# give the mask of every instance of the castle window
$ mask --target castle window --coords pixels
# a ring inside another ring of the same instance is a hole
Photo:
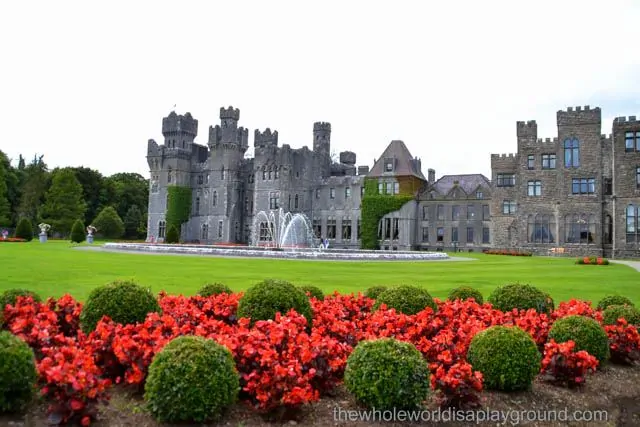
[[[385,159],[385,172],[392,172],[394,164],[393,159]]]
[[[167,171],[167,182],[170,183],[172,182],[172,169],[170,166]]]
[[[361,221],[359,217],[357,220],[357,239],[360,239],[361,237]]]
[[[315,198],[318,199],[320,198],[320,189],[316,189],[315,192]]]
[[[209,236],[208,235],[208,224],[203,224],[202,226],[201,235],[201,239],[203,240],[207,240]]]
[[[274,174],[274,176],[275,174],[274,179],[279,179],[279,170],[277,169],[275,169]]]
[[[437,220],[444,220],[444,205],[437,205]]]
[[[639,187],[640,187],[640,167],[636,167],[636,186]]]
[[[555,243],[553,232],[555,225],[554,217],[549,215],[538,215],[528,215],[528,230],[527,235],[529,243]]]
[[[503,214],[515,214],[516,212],[516,202],[514,201],[508,200],[504,200],[503,203]]]
[[[490,242],[490,230],[488,227],[484,227],[483,230],[482,244],[489,244]]]
[[[299,173],[300,172],[296,171],[296,178],[299,178]]]
[[[595,216],[583,214],[579,215],[575,214],[573,215],[567,215],[565,218],[565,227],[566,237],[565,241],[568,243],[591,244],[595,243],[596,227]]]
[[[330,188],[330,199],[335,199],[335,188]]]
[[[625,148],[627,152],[640,151],[640,131],[632,132],[625,132]]]
[[[443,242],[444,240],[444,228],[442,227],[438,227],[437,230],[437,242]]]
[[[196,197],[195,202],[195,215],[197,216],[199,215],[200,207],[200,198],[198,197]]]
[[[612,244],[613,229],[612,216],[607,214],[605,217],[604,238],[603,236],[604,244]]]
[[[472,227],[467,227],[467,234],[466,238],[467,238],[466,242],[469,243],[473,243],[474,241],[474,228]]]
[[[385,239],[388,240],[391,238],[391,218],[385,218],[384,221],[384,228],[383,230]]]
[[[214,190],[213,192],[212,199],[212,206],[217,206],[217,200],[218,198],[217,191]]]
[[[272,175],[273,171],[270,170],[268,173],[268,179],[271,180],[272,180]]]
[[[270,209],[273,210],[279,209],[279,193],[277,192],[270,192],[269,195]]]
[[[330,239],[335,239],[336,237],[336,230],[337,228],[336,221],[335,217],[329,217],[327,220],[327,238]]]
[[[452,220],[459,220],[460,214],[460,207],[457,205],[453,205],[452,208]]]
[[[392,183],[385,183],[386,191],[387,194],[393,194],[393,188],[391,184]]]
[[[489,205],[483,205],[483,221],[489,221],[490,219],[490,210]]]
[[[566,168],[573,167],[580,167],[579,142],[577,138],[567,139],[564,142],[564,160]]]
[[[345,192],[344,190],[345,198],[349,198],[351,195],[351,188],[349,187],[345,187]]]
[[[626,243],[636,243],[638,240],[638,214],[640,214],[640,210],[633,205],[628,205],[626,212]]]
[[[291,211],[292,209],[292,198],[290,194],[288,196],[288,210]]]
[[[527,156],[527,169],[532,170],[534,169],[535,165],[535,156],[532,154]]]
[[[399,184],[398,182],[394,182],[394,191],[393,189],[394,194],[398,194],[400,193]]]
[[[474,220],[475,218],[475,206],[473,205],[468,205],[467,208],[467,220]]]
[[[572,194],[595,194],[595,179],[591,178],[587,179],[583,178],[573,178],[572,181]]]
[[[392,239],[394,240],[398,240],[399,238],[399,219],[397,218],[393,218],[393,230]]]
[[[262,179],[265,180],[267,179],[267,174],[266,170],[263,170],[262,173]]]
[[[511,173],[498,173],[497,176],[497,187],[511,187],[515,186],[515,174]]]
[[[604,178],[603,183],[603,189],[604,195],[612,195],[612,179],[610,178]]]
[[[541,181],[528,181],[528,196],[541,196]]]
[[[556,167],[556,154],[542,154],[542,169],[555,169]]]
[[[185,142],[186,141],[182,140],[182,147],[183,149],[187,147],[185,147]]]
[[[223,236],[223,220],[220,220],[218,223],[218,238],[222,238]]]
[[[451,242],[457,242],[459,241],[458,236],[458,228],[456,227],[452,227],[451,232]]]
[[[249,211],[249,199],[247,196],[245,199],[245,210],[248,211]]]
[[[427,227],[422,227],[422,242],[429,242],[429,228]]]
[[[483,199],[483,192],[479,190],[477,191],[476,192],[476,199]]]
[[[380,182],[378,184],[378,194],[383,194],[384,192],[383,184],[384,183]]]
[[[202,185],[204,181],[203,179],[203,175],[198,175],[197,179],[198,183],[198,185]]]
[[[164,220],[160,220],[158,224],[158,238],[165,238],[166,232],[166,223]]]
[[[318,239],[322,237],[322,231],[321,220],[319,219],[314,219],[313,222],[313,226],[314,234],[315,238],[319,238]]]
[[[224,165],[221,170],[221,180],[225,180],[225,170]]]
[[[151,183],[151,193],[156,193],[159,191],[159,187],[158,183],[156,179],[153,179]]]
[[[240,225],[238,221],[237,220],[234,224],[234,229],[235,241],[238,242],[239,242],[241,238],[240,231]]]
[[[428,220],[428,206],[423,206],[422,213],[422,219],[424,220]]]
[[[297,193],[294,198],[294,209],[298,209],[299,207],[299,197]]]
[[[254,174],[252,173],[251,172],[248,176],[248,181],[249,183],[253,183],[254,181]]]
[[[347,218],[343,218],[342,223],[342,239],[347,241],[352,239],[352,231],[351,220]]]

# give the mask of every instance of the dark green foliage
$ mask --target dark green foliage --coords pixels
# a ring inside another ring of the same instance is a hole
[[[319,288],[315,286],[311,285],[302,285],[298,287],[301,290],[306,294],[308,293],[312,297],[314,297],[319,300],[322,301],[324,300],[324,292]]]
[[[625,305],[634,306],[634,304],[629,298],[619,295],[609,295],[602,298],[598,304],[596,308],[599,310],[604,310],[613,305]]]
[[[484,379],[484,386],[488,389],[511,391],[524,390],[529,388],[541,367],[541,355],[534,340],[528,333],[517,327],[494,326],[475,334],[468,349],[467,357],[474,370],[482,372]]]
[[[601,364],[607,360],[610,354],[608,338],[607,334],[603,327],[595,320],[589,317],[573,315],[556,320],[550,329],[548,336],[549,340],[553,339],[559,343],[566,342],[570,340],[575,341],[575,351],[585,350],[590,354],[598,359]]]
[[[22,411],[31,401],[34,395],[37,377],[34,353],[30,347],[23,341],[10,333],[5,331],[0,331],[0,413],[12,413]]]
[[[521,310],[534,309],[540,313],[550,313],[554,306],[553,301],[548,294],[530,285],[517,283],[501,286],[495,289],[489,297],[488,301],[495,308],[504,312],[510,311],[515,308]]]
[[[174,225],[178,229],[183,223],[188,221],[191,211],[192,195],[192,191],[190,187],[176,186],[169,186],[167,190],[168,192],[168,201],[166,213],[166,220],[168,226]]]
[[[31,296],[35,302],[41,302],[42,300],[40,296],[36,293],[32,291],[24,289],[9,289],[0,294],[0,310],[4,312],[6,305],[10,305],[14,306],[18,297],[20,296],[24,297]]]
[[[117,173],[108,177],[105,181],[104,193],[108,193],[107,201],[115,207],[118,214],[121,218],[124,218],[131,206],[137,206],[143,210],[148,206],[149,192],[149,180],[137,173]],[[143,213],[143,221],[146,225],[146,218]]]
[[[125,216],[123,220],[125,232],[125,237],[129,239],[137,239],[142,236],[142,231],[144,228],[143,219],[143,215],[140,209],[136,205],[132,205],[127,211]]]
[[[73,170],[69,168],[65,168],[57,170],[53,173],[51,185],[45,195],[45,202],[42,208],[42,220],[52,226],[52,231],[60,233],[64,235],[68,235],[74,222],[78,219],[84,219],[84,215],[86,210],[86,204],[83,198],[83,188],[77,179]]]
[[[199,296],[207,297],[224,293],[228,294],[232,294],[232,290],[227,286],[221,283],[211,283],[203,286],[198,292]]]
[[[100,172],[86,167],[81,166],[71,168],[82,188],[83,198],[87,204],[87,208],[85,216],[86,221],[89,223],[96,218],[99,209],[105,200],[103,192],[105,178],[103,176]]]
[[[374,307],[377,311],[381,304],[386,304],[388,310],[392,308],[401,313],[412,315],[417,313],[423,310],[427,307],[431,307],[434,311],[437,311],[437,306],[427,290],[413,286],[404,285],[391,288],[381,293],[376,300]]]
[[[44,197],[47,187],[49,173],[46,164],[43,160],[43,155],[39,156],[34,156],[33,160],[21,170],[20,189],[20,194],[16,209],[17,213],[20,217],[24,217],[30,220],[34,229],[38,221],[38,213],[40,208],[44,202]]]
[[[239,378],[231,352],[225,347],[212,340],[194,336],[183,336],[173,340],[162,349],[154,358],[149,368],[149,373],[146,380],[144,398],[152,415],[160,422],[195,422],[200,423],[213,420],[219,420],[227,408],[236,402],[240,388]]]
[[[26,218],[21,218],[18,223],[14,234],[16,238],[21,238],[30,241],[33,239],[33,227],[30,221]]]
[[[640,326],[640,310],[630,305],[611,305],[604,310],[603,315],[604,325],[612,325],[616,324],[619,318],[624,318],[630,325]]]
[[[368,298],[373,299],[377,299],[379,296],[381,294],[387,290],[388,290],[388,286],[374,286],[365,290],[365,291],[364,295]]]
[[[415,198],[409,195],[383,194],[378,194],[377,183],[377,179],[365,178],[365,192],[361,204],[361,248],[372,250],[379,249],[378,234],[378,224],[384,215],[399,209],[408,202]]]
[[[359,403],[378,410],[407,409],[413,409],[419,407],[428,397],[430,390],[430,373],[427,362],[422,355],[412,344],[389,338],[383,338],[370,341],[363,341],[359,343],[348,358],[344,376],[344,383],[347,389]]]
[[[11,217],[11,206],[9,198],[9,187],[7,184],[7,178],[10,172],[10,165],[8,161],[4,162],[6,155],[0,151],[0,226],[10,226],[12,222]]]
[[[75,243],[80,243],[84,241],[85,239],[85,233],[86,233],[84,224],[81,220],[77,220],[74,224],[71,230],[71,241]]]
[[[258,283],[247,290],[239,302],[237,314],[239,318],[250,318],[252,323],[261,320],[275,319],[276,312],[280,312],[284,316],[292,309],[306,318],[308,327],[311,327],[312,321],[312,310],[309,299],[304,292],[297,288],[292,284],[285,281],[269,279]]]
[[[179,243],[180,237],[179,228],[174,225],[169,225],[167,230],[166,232],[165,243],[174,244]]]
[[[133,324],[144,321],[148,313],[161,311],[157,300],[150,290],[130,281],[115,281],[93,289],[89,295],[80,315],[81,328],[87,334],[94,330],[97,324],[104,315],[109,316],[113,321],[123,324]]]
[[[482,294],[477,290],[471,287],[467,286],[461,286],[454,289],[449,293],[448,298],[450,301],[454,301],[458,299],[463,300],[463,301],[472,298],[479,304],[483,304],[484,300]]]
[[[124,233],[124,223],[114,208],[110,206],[103,209],[94,220],[92,224],[98,231],[95,233],[110,239],[116,239],[121,238]]]

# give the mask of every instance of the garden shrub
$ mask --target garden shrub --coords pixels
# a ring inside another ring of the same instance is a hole
[[[179,243],[180,237],[180,233],[178,229],[175,225],[169,225],[167,232],[166,231],[165,243],[174,244]]]
[[[70,238],[72,243],[82,243],[85,239],[85,227],[84,223],[80,220],[76,220],[72,226]]]
[[[232,290],[227,286],[221,283],[209,283],[200,288],[198,295],[203,297],[207,297],[224,293],[227,294],[233,294]]]
[[[149,373],[146,381],[144,398],[152,415],[160,422],[202,422],[220,419],[226,409],[236,401],[240,389],[239,378],[231,352],[225,347],[212,340],[194,336],[184,336],[171,340],[154,358],[149,368]]]
[[[410,315],[415,314],[429,307],[436,311],[438,307],[427,290],[413,286],[402,285],[404,286],[393,287],[379,294],[373,309],[377,310],[381,304],[385,304],[389,309],[393,308],[398,312]]]
[[[312,321],[312,309],[309,299],[303,291],[288,282],[279,280],[268,279],[256,284],[247,290],[238,303],[238,309],[237,314],[239,318],[250,318],[252,323],[261,320],[275,319],[276,312],[286,315],[292,309],[306,318],[308,327],[311,327]]]
[[[99,212],[92,225],[97,229],[97,233],[109,239],[117,239],[122,237],[125,230],[124,223],[117,212],[115,208],[111,206],[107,206]]]
[[[602,298],[599,302],[597,306],[597,310],[604,310],[613,305],[625,305],[634,306],[634,304],[629,298],[619,295],[609,295]]]
[[[476,334],[472,340],[466,356],[474,369],[483,373],[484,388],[507,391],[515,391],[528,389],[541,368],[542,357],[535,342],[528,333],[517,327],[494,326]]]
[[[367,297],[371,299],[377,299],[381,293],[385,292],[389,288],[386,286],[374,286],[367,289],[366,290],[364,294]]]
[[[359,343],[348,358],[344,375],[344,382],[347,389],[358,401],[368,407],[383,410],[389,410],[395,408],[405,408],[409,409],[417,407],[427,399],[430,389],[430,374],[428,364],[421,354],[412,344],[389,338],[376,339],[378,340],[364,341]]]
[[[548,336],[549,340],[554,340],[559,343],[563,343],[569,341],[575,341],[575,350],[579,351],[583,350],[596,357],[601,364],[609,358],[609,343],[607,334],[603,327],[595,320],[589,317],[575,315],[571,315],[555,321],[550,329]]]
[[[526,284],[515,283],[500,286],[493,291],[487,300],[496,309],[506,312],[516,309],[523,310],[534,309],[540,313],[550,313],[554,306],[553,301],[550,296],[546,293],[533,286]]]
[[[306,294],[310,294],[310,296],[315,298],[321,301],[324,300],[324,293],[322,290],[315,286],[311,285],[303,285],[299,286],[300,291],[301,290]]]
[[[454,289],[449,293],[448,298],[450,301],[454,301],[458,299],[463,300],[463,301],[472,298],[479,304],[482,305],[484,301],[482,294],[477,290],[471,287],[467,286],[461,286]]]
[[[115,281],[93,289],[89,295],[80,315],[81,329],[87,334],[94,330],[97,324],[105,314],[115,322],[123,324],[133,324],[144,321],[148,313],[161,311],[157,300],[150,290],[130,281]]]
[[[616,325],[619,318],[624,318],[627,322],[629,324],[636,326],[640,326],[640,310],[630,305],[612,305],[603,310],[603,321],[605,325]]]
[[[30,220],[26,218],[21,218],[18,223],[15,232],[14,237],[24,239],[27,241],[31,241],[33,238],[33,226]]]
[[[15,288],[17,289],[9,289],[0,294],[0,311],[4,312],[6,305],[10,305],[14,306],[16,303],[17,297],[21,296],[24,297],[32,297],[35,302],[41,302],[42,300],[40,296],[36,293],[30,290]]]
[[[35,358],[33,351],[25,342],[8,332],[2,331],[0,334],[0,413],[13,413],[21,411],[30,403],[34,395],[37,377]]]

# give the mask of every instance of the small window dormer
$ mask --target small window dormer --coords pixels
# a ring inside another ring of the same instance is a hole
[[[392,158],[385,158],[384,161],[384,171],[387,172],[393,172],[394,170],[394,159]]]

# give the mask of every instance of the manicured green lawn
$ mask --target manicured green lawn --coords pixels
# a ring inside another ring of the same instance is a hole
[[[164,290],[169,293],[190,295],[195,294],[200,286],[208,282],[221,282],[239,291],[262,279],[273,278],[288,280],[298,284],[313,284],[328,292],[335,290],[346,293],[362,291],[373,285],[414,284],[428,289],[434,296],[444,298],[450,289],[460,284],[469,284],[480,290],[486,298],[497,285],[518,281],[532,284],[550,293],[556,302],[573,298],[595,301],[608,294],[619,294],[627,296],[640,306],[640,273],[625,265],[593,266],[574,265],[574,258],[516,257],[476,254],[457,254],[466,257],[474,257],[476,261],[446,262],[340,262],[200,257],[107,252],[75,249],[69,242],[49,241],[45,245],[36,241],[29,243],[0,243],[0,265],[2,269],[1,290],[18,287],[31,289],[45,296],[59,297],[66,292],[83,301],[93,287],[118,279],[131,279],[156,291]]]

